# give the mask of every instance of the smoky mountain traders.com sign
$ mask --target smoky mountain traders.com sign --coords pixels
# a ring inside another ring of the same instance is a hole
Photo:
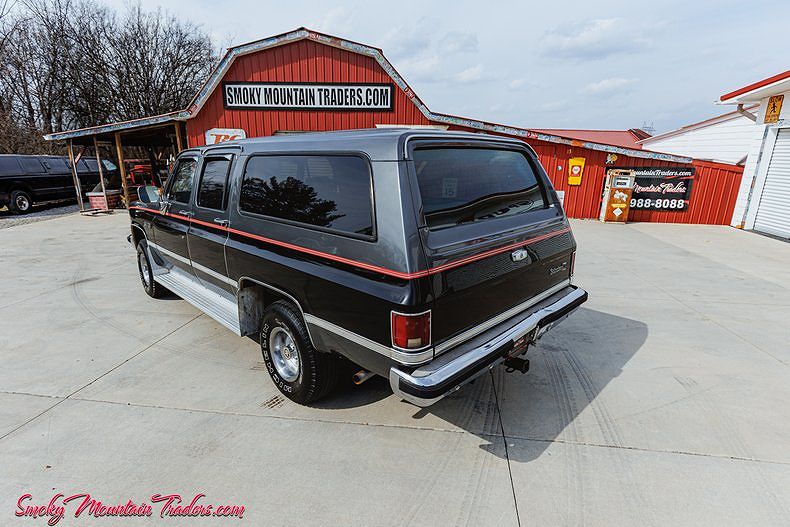
[[[630,210],[659,210],[670,211],[675,210],[679,211],[684,210],[688,207],[691,195],[691,187],[695,172],[694,167],[629,167],[618,170],[629,170],[634,173],[635,181],[630,206]]]
[[[389,111],[393,109],[393,85],[360,83],[354,84],[255,82],[225,82],[222,87],[225,108],[230,109],[297,110],[333,110],[356,111]]]

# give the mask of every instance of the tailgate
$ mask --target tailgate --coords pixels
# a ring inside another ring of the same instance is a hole
[[[534,155],[525,147],[471,141],[466,144],[443,144],[432,141],[415,144],[411,152],[413,177],[418,188],[420,235],[430,275],[434,298],[431,319],[432,342],[441,352],[443,341],[469,331],[519,305],[539,301],[541,293],[569,284],[575,243],[568,224],[549,181]]]
[[[494,249],[479,243],[462,244],[460,248],[456,246],[435,247],[426,251],[433,267],[447,265],[446,269],[438,273],[432,281],[434,296],[432,319],[433,343],[438,346],[446,339],[473,328],[521,304],[526,308],[532,300],[539,301],[542,293],[568,284],[571,270],[571,256],[575,246],[572,235],[565,223],[531,230],[499,240]],[[426,246],[432,236],[426,236]]]

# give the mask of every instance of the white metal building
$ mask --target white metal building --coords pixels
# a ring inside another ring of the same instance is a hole
[[[734,111],[696,123],[690,124],[674,130],[640,140],[639,144],[649,150],[736,164],[744,164],[755,136],[758,132],[750,112],[757,111],[758,105],[754,104],[744,108],[745,112]]]
[[[721,96],[718,103],[736,105],[742,109],[744,105],[759,104],[755,125],[757,133],[750,149],[733,215],[732,225],[790,239],[790,70],[762,80]]]

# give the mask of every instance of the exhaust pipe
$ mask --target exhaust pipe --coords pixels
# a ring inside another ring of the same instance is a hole
[[[374,373],[363,369],[357,372],[353,376],[353,381],[355,385],[360,385],[375,375]]]

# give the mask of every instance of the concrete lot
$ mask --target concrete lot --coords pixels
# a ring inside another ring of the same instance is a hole
[[[44,525],[45,520],[13,517],[18,497],[29,491],[37,504],[46,504],[53,494],[89,492],[106,502],[148,501],[153,493],[207,494],[203,502],[244,504],[244,519],[169,519],[149,518],[124,520],[73,518],[74,506],[60,525],[426,525],[787,525],[790,511],[790,244],[724,227],[656,225],[605,226],[591,221],[573,223],[579,246],[576,281],[590,292],[590,301],[531,351],[532,371],[524,376],[499,369],[431,408],[420,409],[395,399],[383,378],[349,387],[313,408],[299,407],[280,397],[263,368],[255,342],[238,338],[179,299],[153,301],[139,287],[133,251],[126,243],[128,217],[121,213],[105,217],[70,216],[1,230],[2,263],[0,311],[0,525]]]

